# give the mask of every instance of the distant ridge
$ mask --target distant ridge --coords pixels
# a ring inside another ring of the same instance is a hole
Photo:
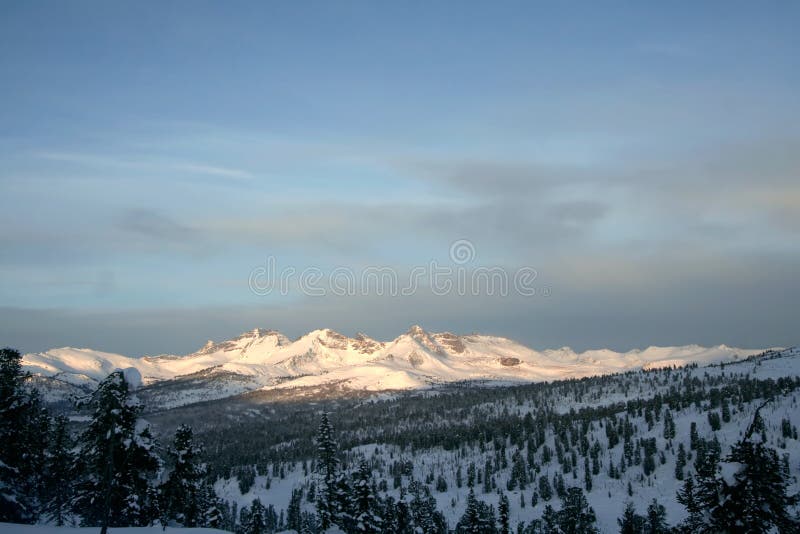
[[[142,375],[144,386],[172,386],[173,400],[164,399],[166,406],[224,397],[258,389],[276,389],[317,387],[327,384],[350,390],[377,391],[405,390],[458,381],[473,380],[508,382],[544,381],[604,374],[634,369],[681,365],[692,363],[705,364],[743,359],[765,349],[741,349],[720,345],[712,347],[693,345],[670,347],[651,347],[622,352],[605,349],[576,352],[567,347],[537,351],[507,338],[480,334],[458,335],[447,332],[429,332],[416,324],[392,341],[378,341],[364,334],[348,337],[329,329],[318,329],[292,340],[277,331],[257,328],[222,342],[209,341],[191,354],[131,357],[89,349],[61,348],[23,355],[23,364],[26,370],[40,377],[87,390],[116,369],[134,368]]]

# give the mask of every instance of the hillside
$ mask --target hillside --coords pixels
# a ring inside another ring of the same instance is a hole
[[[201,437],[213,451],[217,494],[241,508],[256,498],[273,505],[277,514],[284,510],[294,489],[302,488],[304,509],[312,514],[315,506],[306,499],[320,479],[313,471],[315,427],[322,410],[331,410],[342,454],[342,470],[352,472],[362,458],[367,461],[381,498],[410,499],[409,489],[425,487],[452,529],[464,512],[470,486],[474,486],[477,497],[497,509],[500,491],[509,498],[512,527],[541,517],[546,504],[560,508],[556,485],[581,487],[596,513],[600,532],[617,532],[617,520],[629,500],[641,515],[653,499],[665,506],[667,521],[674,526],[687,516],[674,495],[692,472],[697,449],[690,427],[695,423],[698,441],[719,443],[723,458],[742,435],[757,408],[766,398],[772,399],[762,411],[769,446],[776,448],[790,471],[790,494],[800,490],[797,390],[800,386],[800,350],[771,351],[734,364],[629,372],[602,377],[488,389],[472,384],[440,389],[437,394],[403,394],[389,398],[337,403],[280,406],[255,402],[230,405],[218,412],[204,412],[205,423],[198,422]],[[686,454],[686,465],[676,469],[681,447]],[[189,408],[172,415],[182,420],[192,417]],[[547,485],[554,495],[546,500],[541,485]],[[229,436],[246,435],[248,440],[231,440]],[[714,428],[710,414],[716,414],[719,428]]]

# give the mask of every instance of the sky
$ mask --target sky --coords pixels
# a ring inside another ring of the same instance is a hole
[[[293,338],[318,327],[390,340],[415,323],[433,331],[505,335],[539,349],[560,347],[628,349],[653,345],[720,344],[752,348],[796,345],[800,328],[800,36],[797,2],[188,2],[3,1],[0,10],[0,343],[28,352],[63,346],[87,347],[130,355],[192,352],[208,339],[223,340],[255,327],[278,329]],[[445,291],[424,275],[410,292],[381,291],[364,272],[392,273],[403,284],[413,272],[450,269],[452,281],[478,279],[477,291]],[[479,270],[505,275],[510,291],[489,291]],[[342,274],[356,281],[354,291],[333,291]],[[287,279],[285,288],[267,281],[268,266]],[[513,284],[515,274],[532,273],[523,292]]]

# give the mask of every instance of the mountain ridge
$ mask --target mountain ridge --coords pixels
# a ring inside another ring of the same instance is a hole
[[[345,389],[375,392],[424,388],[437,384],[470,380],[513,382],[532,382],[591,376],[635,369],[682,365],[690,363],[706,364],[737,360],[761,352],[766,349],[742,349],[721,345],[706,347],[695,345],[656,347],[619,352],[608,349],[595,349],[577,352],[570,348],[535,350],[508,338],[481,334],[458,335],[448,332],[429,332],[418,325],[414,325],[390,342],[376,340],[362,333],[349,337],[327,328],[313,330],[293,340],[277,331],[257,328],[220,342],[210,340],[194,352],[187,354],[132,357],[85,348],[64,347],[23,355],[23,367],[34,375],[59,381],[84,390],[90,389],[116,369],[135,368],[143,378],[144,387],[157,386],[160,391],[170,391],[174,399],[164,397],[160,402],[165,407],[230,396],[256,390],[318,387],[336,382]]]

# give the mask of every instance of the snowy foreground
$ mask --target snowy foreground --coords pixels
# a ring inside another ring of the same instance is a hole
[[[221,401],[149,414],[167,435],[178,424],[170,456],[178,459],[166,479],[162,475],[155,496],[190,495],[176,490],[195,487],[196,510],[203,510],[204,524],[222,525],[229,530],[270,533],[290,528],[315,532],[328,510],[335,510],[334,521],[348,533],[365,524],[371,532],[380,532],[383,521],[432,533],[496,523],[499,518],[514,531],[538,532],[542,518],[556,516],[560,525],[579,515],[600,532],[615,532],[626,505],[632,516],[653,509],[662,516],[658,531],[689,521],[706,521],[676,496],[688,480],[716,484],[719,492],[735,487],[749,465],[751,473],[766,473],[780,482],[743,499],[707,500],[702,509],[716,512],[726,502],[759,503],[763,495],[792,496],[800,491],[800,441],[799,437],[800,349],[792,348],[710,366],[660,367],[594,377],[505,387],[466,383],[414,393],[327,401],[297,400],[283,404],[252,396],[236,401]],[[117,372],[105,379],[95,395],[96,421],[103,421],[103,415],[133,408],[127,394],[125,374]],[[147,462],[156,452],[154,437],[137,426],[137,440],[126,440],[125,448],[135,444],[137,462],[118,466],[120,473],[155,473],[158,463]],[[146,524],[156,518],[149,484],[140,509],[114,508],[118,524]],[[108,433],[91,424],[81,434],[81,459],[103,449]],[[770,461],[752,461],[755,456],[728,456],[745,441],[764,444],[772,455]],[[794,530],[798,507],[788,498],[768,509]],[[63,529],[4,524],[0,532],[96,532],[100,529]],[[77,514],[96,523],[96,510],[86,504]],[[76,494],[86,503],[91,491],[75,485]],[[117,530],[163,533],[160,527]],[[205,454],[193,446],[194,435],[205,448]],[[726,516],[738,521],[745,516],[737,511]],[[172,499],[165,511],[180,510]]]

